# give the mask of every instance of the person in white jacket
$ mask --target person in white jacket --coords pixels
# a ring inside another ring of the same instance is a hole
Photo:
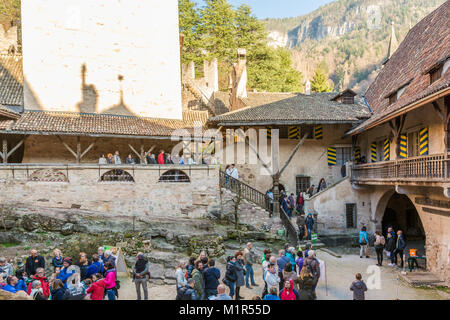
[[[234,164],[232,164],[230,168],[229,175],[233,178],[237,180],[239,179],[239,176],[238,171]]]
[[[185,278],[185,266],[186,264],[184,260],[181,260],[178,265],[175,273],[177,282],[177,290],[187,285],[187,282]]]
[[[270,292],[270,290],[272,287],[278,288],[280,280],[278,273],[276,269],[276,265],[272,263],[268,266],[266,273],[265,271],[265,275],[264,279],[267,284],[267,291]]]

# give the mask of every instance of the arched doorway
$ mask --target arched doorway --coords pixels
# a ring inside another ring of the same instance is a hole
[[[420,254],[425,254],[425,231],[416,208],[410,199],[405,195],[394,193],[390,198],[387,203],[382,220],[382,232],[385,237],[386,235],[388,227],[392,227],[395,232],[402,230],[407,243],[407,247],[405,253],[408,254],[410,248],[419,249]]]

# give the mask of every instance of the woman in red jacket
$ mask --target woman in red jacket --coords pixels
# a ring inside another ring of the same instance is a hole
[[[165,161],[164,150],[161,150],[160,154],[158,155],[157,160],[158,164],[165,164]]]
[[[102,278],[101,274],[94,274],[96,275],[92,275],[92,280],[94,281],[90,287],[86,290],[86,292],[91,294],[90,297],[91,300],[102,300],[104,299],[105,285],[105,279],[102,279]]]
[[[32,278],[32,280],[39,280],[41,284],[42,291],[45,297],[48,298],[50,297],[49,283],[47,278],[45,274],[44,268],[38,268],[36,269],[36,273]],[[27,290],[27,294],[30,295],[32,289],[32,282],[34,281],[31,281],[28,285]]]

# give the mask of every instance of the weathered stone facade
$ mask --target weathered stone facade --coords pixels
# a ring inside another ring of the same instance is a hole
[[[2,198],[2,204],[9,205],[19,204],[59,208],[69,208],[74,205],[83,209],[106,213],[133,216],[145,216],[182,217],[201,218],[207,215],[208,210],[217,210],[219,195],[219,176],[217,166],[177,166],[173,165],[133,166],[60,166],[52,165],[47,167],[32,165],[4,166],[0,168],[0,193],[8,196]],[[54,170],[67,178],[67,182],[35,181],[30,181],[30,177],[38,170],[44,171]],[[111,170],[119,168],[129,173],[135,182],[116,181],[112,182],[101,181],[102,175]],[[159,182],[160,176],[169,170],[180,169],[189,177],[190,182],[177,182],[169,183]]]

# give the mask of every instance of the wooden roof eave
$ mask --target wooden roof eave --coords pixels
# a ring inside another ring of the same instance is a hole
[[[380,125],[399,116],[414,110],[425,105],[445,96],[450,93],[450,86],[443,89],[428,96],[418,100],[412,103],[381,118],[377,120],[373,123],[366,127],[363,126],[359,129],[354,131],[350,130],[345,136],[352,136],[361,133],[370,129],[378,125]]]
[[[324,124],[354,124],[359,122],[361,120],[331,120],[327,121],[321,120],[306,120],[296,121],[288,120],[284,121],[257,121],[225,122],[218,121],[214,123],[218,126],[228,127],[247,126],[251,127],[252,126],[258,126],[283,125],[281,126],[290,125],[296,125],[309,124],[313,125]]]

